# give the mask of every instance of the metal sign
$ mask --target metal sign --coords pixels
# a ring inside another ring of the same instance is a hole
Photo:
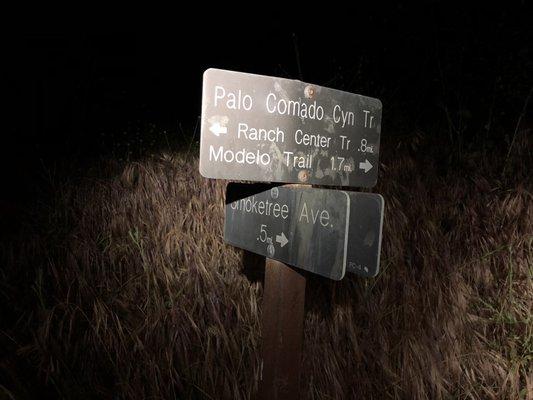
[[[227,243],[335,280],[341,280],[347,271],[366,276],[374,276],[378,273],[380,253],[384,202],[382,196],[377,194],[308,188],[296,185],[274,186],[229,183],[227,189],[226,196],[224,237]]]
[[[200,171],[203,176],[209,178],[274,182],[300,183],[335,186],[372,187],[377,182],[382,108],[380,100],[293,80],[213,69],[204,72],[200,153]]]

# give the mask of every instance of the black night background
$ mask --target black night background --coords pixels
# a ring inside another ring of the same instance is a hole
[[[386,199],[380,274],[370,279],[350,275],[338,282],[307,274],[300,398],[453,399],[533,399],[533,282],[533,186],[532,98],[533,82],[533,12],[527,1],[498,7],[460,6],[437,2],[414,6],[403,4],[361,9],[329,20],[319,14],[281,19],[264,15],[259,28],[237,28],[244,17],[234,15],[219,26],[221,16],[183,16],[189,25],[99,31],[37,29],[9,30],[3,37],[6,124],[2,130],[0,221],[0,397],[8,399],[53,398],[128,398],[255,399],[260,381],[261,319],[264,267],[238,249],[223,243],[225,181],[202,178],[198,170],[203,71],[211,67],[298,80],[381,99],[383,106],[379,182],[372,190]]]

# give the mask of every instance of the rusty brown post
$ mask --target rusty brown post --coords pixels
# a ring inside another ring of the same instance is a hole
[[[301,358],[303,335],[304,311],[306,279],[303,271],[299,271],[281,262],[266,258],[262,316],[262,358],[261,379],[259,385],[259,398],[263,400],[279,400],[286,399],[295,400],[299,399],[299,381],[301,369]]]

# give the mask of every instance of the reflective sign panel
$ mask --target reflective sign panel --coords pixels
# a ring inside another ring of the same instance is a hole
[[[226,192],[225,225],[225,240],[230,244],[335,280],[341,280],[347,271],[366,276],[375,276],[379,269],[379,258],[383,217],[383,198],[379,195],[373,194],[309,188],[293,185],[270,187],[265,185],[229,184]]]
[[[357,187],[372,187],[377,182],[382,105],[378,99],[363,96],[293,80],[213,69],[204,72],[200,154],[200,172],[204,177],[265,182],[278,182]]]

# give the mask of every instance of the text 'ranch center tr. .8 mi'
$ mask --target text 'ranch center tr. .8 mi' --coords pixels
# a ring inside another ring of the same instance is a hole
[[[200,171],[203,177],[264,183],[229,183],[226,190],[224,239],[227,243],[266,257],[262,315],[262,356],[260,368],[259,394],[262,399],[297,399],[299,395],[306,278],[301,269],[335,280],[343,279],[347,270],[369,278],[378,274],[379,267],[384,201],[379,194],[314,188],[310,185],[345,187],[374,187],[378,176],[382,106],[380,100],[293,80],[213,69],[204,72],[200,152]]]

